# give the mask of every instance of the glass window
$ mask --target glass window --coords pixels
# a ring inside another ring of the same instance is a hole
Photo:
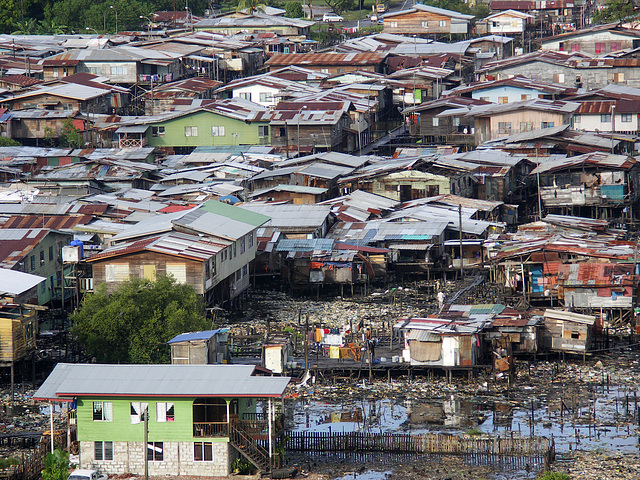
[[[249,92],[243,92],[239,94],[240,98],[250,101],[251,101],[251,93]]]
[[[269,126],[258,126],[258,136],[261,137],[268,137],[269,133]]]
[[[272,93],[266,93],[262,92],[264,93],[260,93],[260,102],[271,102],[273,101],[273,97]]]
[[[511,134],[511,122],[498,122],[498,133],[501,134]]]
[[[554,122],[541,122],[541,128],[549,128],[554,127]]]
[[[163,461],[163,442],[149,442],[147,445],[147,460],[152,461]]]
[[[100,401],[98,402],[93,402],[93,420],[96,421],[108,421],[108,422],[112,421],[112,402],[104,402]]]
[[[600,117],[601,117],[600,119],[601,123],[610,123],[611,121],[611,114],[601,114]]]
[[[186,138],[187,137],[197,137],[198,135],[198,127],[196,126],[188,126],[184,128]]]
[[[152,127],[152,136],[155,137],[164,136],[165,134],[165,127],[163,126],[154,126],[156,127]]]
[[[97,461],[109,461],[113,460],[113,442],[109,441],[95,441],[94,444],[94,459]]]
[[[135,402],[131,402],[130,407],[131,424],[137,424],[141,423],[144,419],[142,414],[148,413],[148,403]]]
[[[398,26],[398,22],[396,21],[392,21],[390,22],[389,23],[391,28],[397,28]]]
[[[622,114],[621,117],[621,122],[628,123],[632,122],[632,114],[628,114]]]
[[[156,402],[156,422],[173,422],[175,418],[174,415],[174,402]]]
[[[39,253],[40,261],[40,265],[44,265],[45,261],[45,254],[44,250],[41,250]]]
[[[35,255],[31,255],[30,258],[30,269],[33,271],[36,267]]]
[[[241,254],[245,253],[246,246],[246,242],[244,237],[242,237],[240,241],[240,252]]]
[[[575,125],[581,123],[581,115],[577,114],[579,115],[574,115],[573,120]]]
[[[251,232],[248,236],[249,241],[248,242],[250,248],[253,247],[253,232]]]
[[[447,22],[444,20],[440,20],[439,22],[439,26],[441,27],[445,27],[447,26]]]
[[[223,126],[212,126],[212,136],[225,136],[225,127]]]
[[[54,257],[54,251],[53,246],[49,246],[49,251],[48,255],[49,257],[49,261],[53,261]]]
[[[212,442],[194,442],[194,461],[213,461],[213,455]]]
[[[423,28],[428,28],[428,21],[422,21],[421,23]]]

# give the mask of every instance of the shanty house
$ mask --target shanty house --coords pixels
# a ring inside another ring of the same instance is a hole
[[[183,365],[187,364],[192,365],[198,364],[203,365],[221,364],[229,362],[228,339],[228,328],[222,328],[218,329],[198,332],[191,332],[180,334],[173,338],[167,342],[171,348],[171,363],[175,365]]]
[[[384,33],[407,35],[422,35],[465,34],[469,33],[469,25],[474,16],[427,5],[415,3],[411,9],[390,13],[383,15],[384,27]]]
[[[183,149],[189,150],[201,146],[265,145],[270,143],[270,129],[269,122],[271,115],[267,109],[240,99],[229,99],[212,102],[203,108],[146,117],[140,117],[134,120],[123,122],[116,132],[119,136],[119,148],[133,148],[147,145],[166,149],[172,151]]]
[[[235,12],[236,13],[208,18],[201,20],[194,25],[194,30],[212,32],[230,36],[240,33],[255,33],[274,32],[281,36],[308,36],[310,33],[310,29],[314,22],[295,18],[287,18],[283,16],[275,16],[257,12],[251,14]]]
[[[400,319],[393,328],[401,331],[404,336],[403,358],[407,363],[418,366],[471,367],[478,364],[482,356],[482,344],[480,340],[480,334],[485,325],[484,321],[452,321],[447,319],[433,318],[412,318],[408,319]]]
[[[256,465],[260,472],[267,473],[275,463],[275,441],[280,437],[282,422],[282,404],[277,416],[274,401],[281,399],[290,378],[255,376],[255,366],[233,365],[116,365],[59,363],[33,397],[37,399],[50,402],[75,402],[77,406],[77,434],[79,445],[79,464],[80,468],[95,469],[109,475],[128,473],[143,475],[147,469],[150,476],[201,477],[229,476],[234,459],[243,456]]]
[[[507,35],[518,34],[522,35],[526,29],[528,25],[533,23],[535,17],[527,13],[511,9],[494,13],[490,15],[477,24],[477,27],[481,26],[485,26],[487,34],[493,34],[502,36]]]
[[[293,343],[289,337],[275,337],[271,338],[268,338],[263,342],[262,363],[265,368],[276,374],[283,374],[289,362],[289,359],[293,357]]]
[[[94,266],[94,285],[105,282],[110,290],[132,276],[153,280],[158,275],[173,275],[178,282],[191,284],[199,295],[203,295],[207,305],[233,301],[249,287],[249,265],[255,258],[257,245],[256,229],[270,219],[262,215],[244,210],[211,199],[196,209],[151,217],[110,239],[115,245],[88,259]]]
[[[549,350],[554,351],[564,351],[572,353],[585,353],[590,347],[596,317],[591,315],[585,315],[566,311],[546,309],[544,315],[544,324],[542,332],[542,338],[544,347]]]
[[[626,28],[621,26],[617,22],[600,25],[595,25],[591,27],[540,39],[541,50],[548,51],[581,52],[593,55],[602,55],[626,49],[634,49],[640,46],[640,34],[635,28]]]
[[[22,305],[10,303],[0,303],[0,339],[0,365],[8,365],[35,353],[36,343],[36,338],[38,331],[38,323],[36,310]],[[0,275],[4,275],[4,271],[0,269]]]
[[[40,86],[32,90],[18,94],[10,98],[3,100],[3,104],[8,106],[13,110],[37,109],[52,110],[80,111],[93,114],[107,113],[111,105],[112,91],[82,84],[64,84]]]
[[[9,269],[40,276],[46,278],[37,286],[37,305],[44,305],[56,298],[61,298],[60,294],[63,278],[62,248],[70,243],[73,239],[73,234],[46,228],[5,228],[0,230],[0,269]]]
[[[596,219],[612,219],[619,218],[638,202],[640,182],[636,160],[625,155],[613,155],[608,153],[596,152],[557,160],[549,160],[542,163],[531,172],[530,177],[535,178],[540,177],[540,197],[548,213],[578,215]]]
[[[472,107],[466,115],[474,117],[475,127],[475,141],[477,145],[492,139],[503,137],[513,134],[568,124],[574,111],[578,109],[579,104],[574,102],[552,101],[541,99],[534,99],[526,101],[498,105],[492,104]]]

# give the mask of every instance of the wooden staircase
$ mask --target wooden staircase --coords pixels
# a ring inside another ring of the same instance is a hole
[[[247,432],[240,429],[234,425],[230,425],[229,438],[230,443],[248,460],[256,466],[261,473],[268,473],[271,469],[268,452],[254,441]]]

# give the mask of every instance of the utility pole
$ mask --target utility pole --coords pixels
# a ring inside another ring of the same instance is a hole
[[[144,442],[145,446],[144,457],[144,480],[148,480],[148,457],[149,453],[148,434],[148,404],[146,408],[143,412],[144,418]],[[142,408],[142,403],[141,406]]]
[[[464,276],[463,257],[463,241],[462,218],[462,204],[459,204],[459,228],[460,256],[460,272],[461,280],[462,280]]]

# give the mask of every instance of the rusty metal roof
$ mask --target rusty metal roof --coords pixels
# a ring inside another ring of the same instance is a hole
[[[297,65],[301,66],[308,65],[346,65],[350,66],[359,65],[377,65],[383,63],[387,55],[386,53],[372,52],[367,53],[306,53],[300,54],[296,53],[284,54],[276,54],[264,64],[268,66],[280,66]]]

